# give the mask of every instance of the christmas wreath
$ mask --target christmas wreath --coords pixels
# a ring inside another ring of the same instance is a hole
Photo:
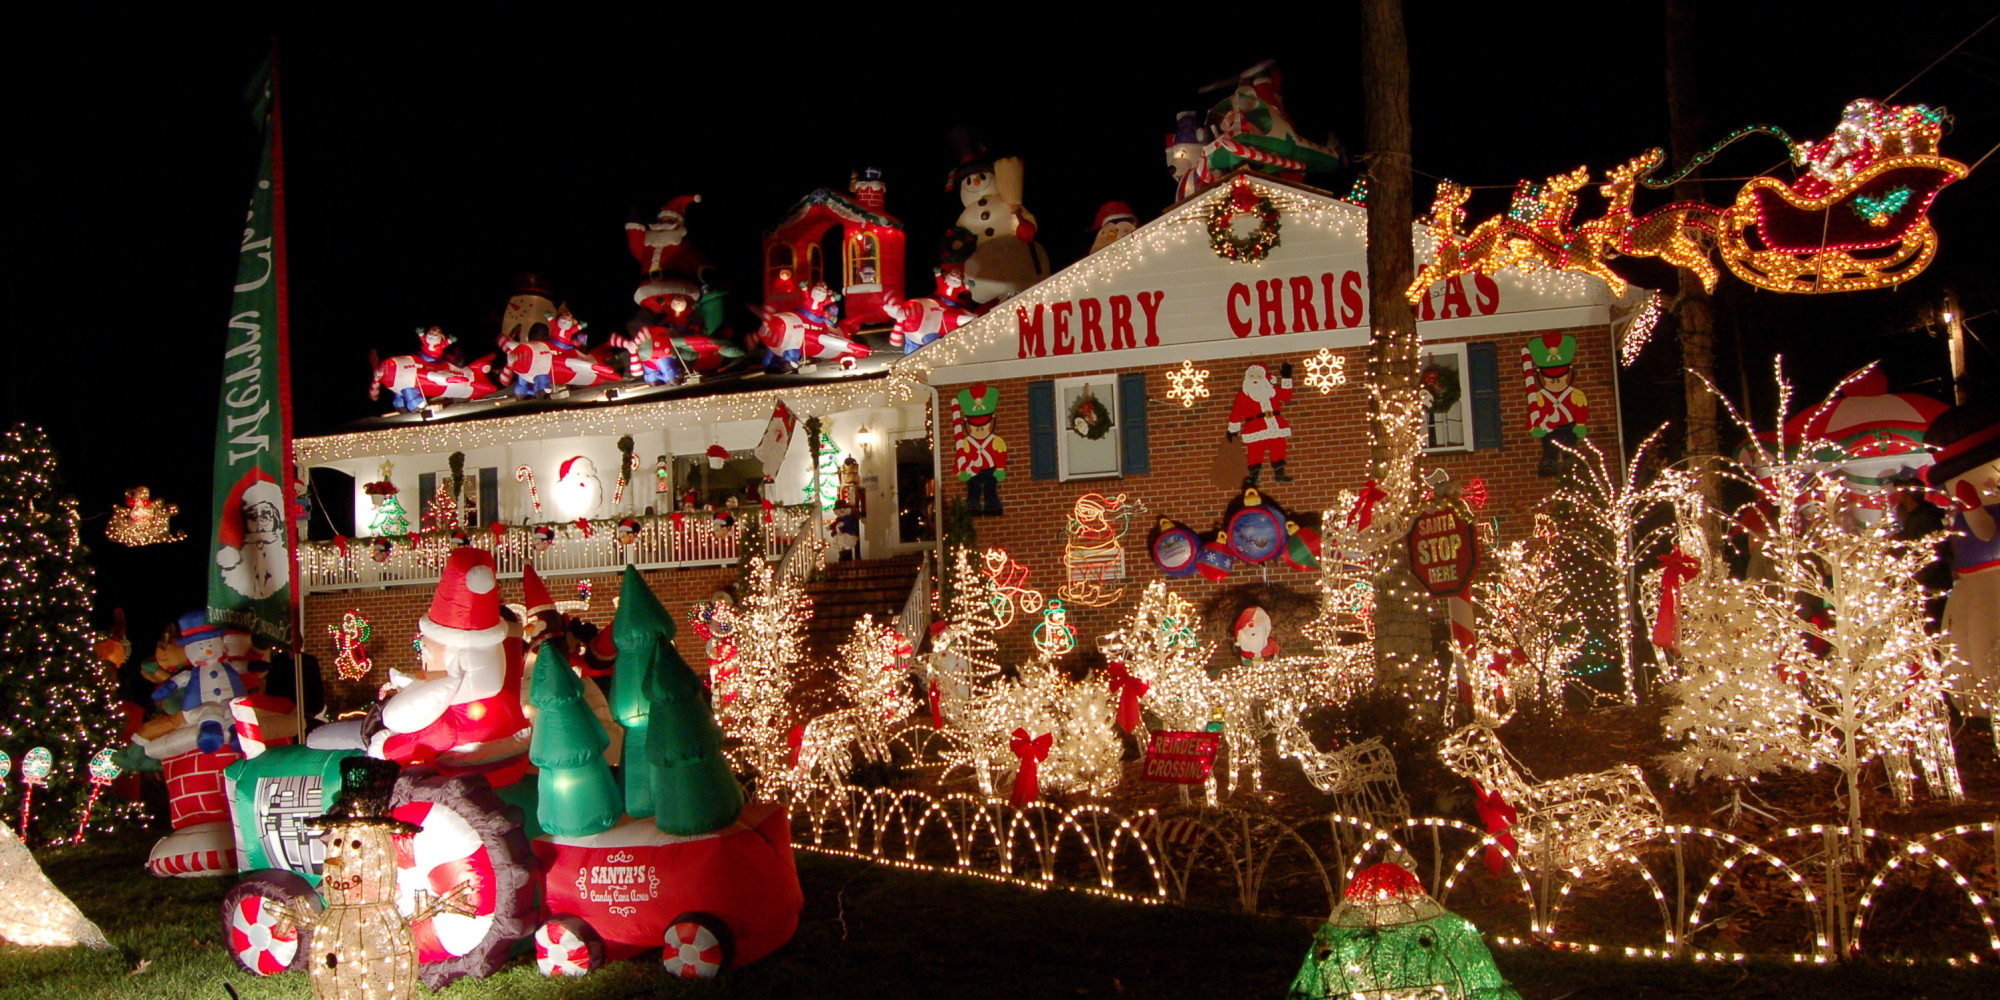
[[[1223,259],[1238,262],[1261,262],[1280,241],[1280,223],[1278,210],[1268,197],[1258,195],[1250,185],[1239,181],[1228,197],[1218,201],[1209,211],[1207,231],[1212,251]],[[1248,236],[1239,238],[1234,227],[1235,218],[1245,214],[1254,215],[1260,222],[1259,228]]]
[[[1111,415],[1100,399],[1086,386],[1071,406],[1068,413],[1071,431],[1088,440],[1096,441],[1105,437],[1114,425]]]
[[[1430,407],[1434,410],[1443,411],[1448,410],[1459,400],[1462,390],[1459,374],[1455,369],[1434,364],[1423,367],[1421,374],[1421,386],[1430,399]]]

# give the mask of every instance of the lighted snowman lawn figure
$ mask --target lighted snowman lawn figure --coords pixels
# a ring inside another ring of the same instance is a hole
[[[1415,875],[1393,863],[1378,863],[1359,873],[1346,889],[1343,899],[1317,934],[1312,949],[1287,994],[1289,1000],[1396,1000],[1421,997],[1427,1000],[1521,1000],[1519,995],[1502,977],[1473,923],[1442,908],[1425,890]]]

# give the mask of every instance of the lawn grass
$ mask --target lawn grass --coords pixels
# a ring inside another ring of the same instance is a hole
[[[971,998],[1281,998],[1306,951],[1314,927],[1306,921],[1123,903],[1067,892],[1038,892],[967,877],[920,873],[802,852],[798,862],[807,900],[798,935],[780,952],[711,983],[669,981],[650,959],[620,963],[579,980],[545,980],[524,957],[485,980],[463,980],[435,995],[450,1000],[609,1000],[630,997],[831,998],[926,997]],[[220,944],[218,908],[225,879],[155,879],[142,868],[150,835],[135,835],[39,853],[46,871],[104,928],[116,952],[0,947],[0,1000],[118,998],[227,1000],[231,988],[240,1000],[310,997],[304,976],[256,977],[237,970]],[[1904,968],[1862,965],[1822,969],[1764,965],[1725,967],[1503,950],[1498,963],[1528,1000],[1602,997],[1623,1000],[1724,995],[1742,998],[1991,998],[2000,995],[2000,976],[1990,969]]]

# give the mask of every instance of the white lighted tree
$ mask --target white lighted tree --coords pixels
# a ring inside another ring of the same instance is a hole
[[[1546,715],[1561,715],[1570,674],[1569,667],[1583,649],[1586,626],[1559,567],[1559,548],[1554,538],[1538,536],[1509,543],[1487,553],[1490,563],[1472,586],[1477,613],[1477,641],[1471,658],[1474,704],[1483,723],[1500,725],[1524,704]]]
[[[790,574],[779,573],[760,557],[753,557],[746,571],[744,592],[737,609],[734,697],[718,707],[718,720],[727,736],[736,741],[739,762],[762,780],[774,780],[792,770],[791,732],[800,711],[791,698],[803,661],[804,633],[812,614],[812,603]]]

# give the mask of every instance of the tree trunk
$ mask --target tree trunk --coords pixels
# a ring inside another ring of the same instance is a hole
[[[1696,273],[1683,267],[1678,272],[1679,290],[1669,306],[1675,318],[1684,371],[1685,427],[1684,453],[1689,460],[1719,455],[1718,405],[1703,380],[1714,381],[1714,304]],[[1666,78],[1672,159],[1677,168],[1701,152],[1704,126],[1696,94],[1694,3],[1690,0],[1668,0],[1666,11]],[[1701,184],[1691,176],[1675,185],[1675,198],[1682,200],[1701,200]],[[1704,489],[1713,499],[1714,477],[1703,476]]]
[[[1418,391],[1420,345],[1413,308],[1404,293],[1414,279],[1408,59],[1401,0],[1364,0],[1362,7],[1362,67],[1366,121],[1367,221],[1367,258],[1372,329],[1369,352],[1370,399],[1370,475],[1388,496],[1376,509],[1393,524],[1401,520],[1415,498],[1417,485],[1410,463],[1400,459],[1392,442],[1408,431],[1394,426],[1394,402]],[[1428,605],[1402,560],[1385,551],[1376,582],[1375,651],[1379,677],[1414,667],[1427,668],[1434,657]]]

